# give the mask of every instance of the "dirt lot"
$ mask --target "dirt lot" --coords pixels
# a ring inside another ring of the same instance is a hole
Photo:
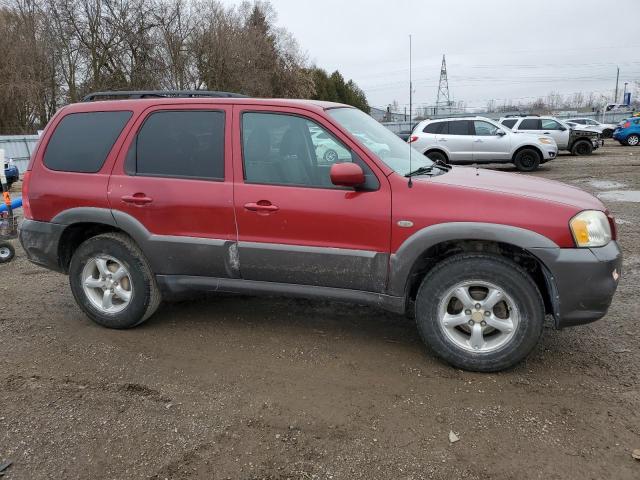
[[[498,374],[471,374],[444,365],[423,347],[412,321],[370,308],[325,302],[225,296],[166,305],[145,325],[130,331],[111,331],[91,324],[73,303],[66,277],[30,265],[19,248],[17,260],[0,268],[0,461],[13,460],[5,479],[77,478],[142,479],[421,479],[640,479],[640,462],[632,458],[631,451],[640,447],[640,351],[638,347],[640,312],[640,203],[620,201],[619,190],[640,191],[640,149],[610,144],[589,158],[563,156],[534,175],[565,181],[594,193],[609,195],[606,202],[617,217],[625,257],[623,277],[609,314],[604,320],[588,326],[561,331],[546,329],[542,342],[528,361],[511,371]],[[459,434],[460,441],[449,444],[450,429]]]

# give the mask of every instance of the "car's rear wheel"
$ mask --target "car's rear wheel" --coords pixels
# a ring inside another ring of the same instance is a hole
[[[161,298],[155,279],[142,252],[128,236],[118,233],[108,233],[85,240],[75,252],[72,258],[69,270],[69,278],[72,291],[78,305],[93,321],[105,327],[120,329],[135,327],[151,316],[159,305]]]
[[[542,298],[537,287],[527,272],[515,263],[505,258],[482,254],[458,254],[440,263],[424,278],[416,297],[416,314],[417,326],[424,341],[439,357],[456,367],[468,370],[488,372],[501,370],[512,367],[524,359],[536,345],[542,333],[545,314]]]
[[[447,159],[446,155],[441,152],[437,151],[431,151],[433,152],[429,152],[425,153],[425,156],[431,160],[435,162],[435,161],[439,161],[443,163],[448,163],[448,159]]]
[[[532,149],[528,148],[518,151],[514,157],[514,163],[516,167],[519,171],[528,172],[534,171],[539,167],[540,163],[540,156],[538,152]]]
[[[0,263],[8,263],[14,258],[15,254],[15,250],[13,246],[9,243],[0,243]]]
[[[640,137],[637,135],[633,134],[626,138],[626,144],[629,146],[638,146],[640,143]]]
[[[573,146],[571,150],[572,155],[582,156],[589,155],[593,152],[593,145],[590,141],[586,140],[578,140]]]

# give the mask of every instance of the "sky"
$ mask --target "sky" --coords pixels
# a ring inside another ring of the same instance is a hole
[[[384,107],[396,100],[402,111],[409,102],[409,33],[413,39],[413,64],[414,106],[435,104],[442,56],[446,55],[451,101],[465,101],[469,107],[484,107],[491,98],[500,104],[510,100],[527,102],[553,91],[566,94],[583,91],[607,95],[613,100],[616,76],[616,66],[620,66],[620,93],[624,88],[624,82],[629,82],[629,88],[640,79],[640,37],[637,33],[637,17],[640,0],[438,0],[270,0],[277,13],[277,24],[291,32],[311,62],[329,71],[340,70],[346,78],[352,78],[365,92],[371,106]]]

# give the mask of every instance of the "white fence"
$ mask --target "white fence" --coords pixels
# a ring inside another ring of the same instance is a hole
[[[0,136],[0,149],[4,150],[4,156],[6,160],[12,159],[17,167],[21,174],[26,171],[29,161],[31,155],[35,149],[39,136],[37,135],[10,135],[8,136]]]

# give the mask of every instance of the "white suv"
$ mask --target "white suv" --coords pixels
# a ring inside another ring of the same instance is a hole
[[[500,119],[500,123],[509,128],[516,133],[532,134],[540,136],[546,136],[554,139],[559,150],[569,151],[574,155],[589,155],[595,150],[599,148],[602,144],[600,133],[587,127],[577,128],[572,128],[561,120],[553,117],[545,116],[535,116],[512,117],[508,117]]]
[[[532,171],[538,168],[539,164],[544,163],[556,157],[558,149],[553,138],[537,135],[516,134],[490,119],[482,117],[466,117],[421,121],[414,129],[409,141],[413,147],[431,159],[451,163],[463,164],[482,163],[513,163],[520,171]]]

